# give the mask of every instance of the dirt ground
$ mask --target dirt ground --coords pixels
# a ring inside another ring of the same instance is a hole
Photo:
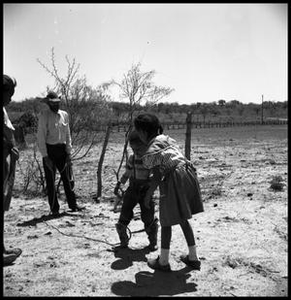
[[[5,214],[4,239],[7,247],[19,247],[24,251],[14,264],[3,268],[3,295],[8,297],[13,296],[192,296],[288,296],[288,277],[287,264],[288,249],[287,180],[288,175],[287,160],[288,151],[287,134],[287,126],[266,126],[227,128],[193,129],[192,138],[191,159],[196,165],[203,195],[205,212],[195,215],[190,221],[193,227],[199,256],[202,262],[201,271],[194,271],[184,265],[179,259],[180,254],[187,253],[187,247],[182,231],[178,225],[173,227],[170,257],[172,273],[165,273],[151,269],[147,266],[146,259],[156,257],[160,251],[150,252],[144,247],[149,243],[141,221],[139,207],[136,207],[134,218],[129,226],[131,232],[130,249],[114,252],[111,247],[118,244],[118,237],[114,227],[120,213],[112,211],[115,199],[113,191],[116,181],[114,171],[118,166],[122,151],[122,133],[112,134],[105,157],[103,172],[103,196],[97,204],[92,197],[97,191],[96,172],[102,143],[94,148],[85,158],[74,163],[75,187],[79,204],[87,206],[83,212],[69,213],[64,194],[60,196],[61,214],[60,218],[51,218],[46,197],[30,197],[17,192],[21,187],[23,176],[18,169],[16,175],[15,196],[12,200],[11,209]],[[185,131],[164,132],[177,140],[184,149]],[[20,164],[28,163],[32,149],[21,151]],[[276,179],[281,190],[271,183]],[[158,191],[155,198],[158,204]],[[158,239],[160,244],[160,230]]]

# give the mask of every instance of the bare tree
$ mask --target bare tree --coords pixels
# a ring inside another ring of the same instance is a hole
[[[103,125],[110,124],[113,113],[109,105],[110,96],[106,94],[109,85],[105,83],[95,88],[87,84],[86,76],[80,77],[79,78],[78,73],[80,65],[76,63],[76,59],[70,60],[66,55],[67,68],[67,72],[65,76],[61,76],[55,61],[54,47],[51,50],[51,68],[47,67],[44,63],[37,59],[40,64],[55,80],[55,85],[53,88],[54,91],[61,95],[66,109],[70,117],[70,128],[72,135],[72,142],[74,146],[72,156],[72,160],[79,160],[86,156],[92,147],[100,131],[103,131]],[[98,168],[102,168],[102,165],[98,164]],[[98,169],[98,174],[101,174],[101,170]],[[51,88],[47,87],[47,91]]]
[[[66,60],[68,65],[66,76],[62,77],[59,72],[55,62],[55,58],[54,48],[51,49],[51,68],[48,67],[38,59],[37,60],[40,64],[55,80],[55,85],[52,89],[59,93],[64,101],[65,108],[69,114],[70,118],[70,127],[72,134],[72,142],[75,146],[72,155],[73,160],[84,158],[92,147],[98,133],[98,129],[105,120],[106,115],[106,120],[110,119],[111,111],[108,102],[108,96],[105,92],[108,87],[105,84],[97,87],[98,88],[93,88],[87,84],[86,76],[80,77],[78,76],[78,72],[80,65],[76,64],[76,60],[74,58],[71,62],[67,55]],[[51,88],[47,87],[47,91]],[[78,153],[80,157],[76,157]],[[81,156],[82,150],[84,150],[82,155]]]
[[[135,112],[137,105],[144,103],[148,105],[152,105],[156,103],[164,97],[168,95],[175,90],[167,87],[156,86],[152,80],[156,73],[154,70],[146,72],[141,72],[141,63],[136,63],[138,64],[133,65],[129,71],[125,74],[123,74],[123,78],[120,83],[113,80],[111,83],[117,85],[120,89],[120,94],[121,98],[128,99],[130,105],[130,109],[128,113],[129,121],[131,122],[133,117],[133,113]]]
[[[155,76],[156,72],[153,70],[146,72],[141,72],[141,64],[140,62],[136,64],[133,64],[131,68],[127,73],[123,75],[123,78],[120,83],[114,80],[110,83],[116,85],[120,88],[120,94],[121,98],[129,100],[129,109],[127,119],[129,123],[128,129],[126,133],[126,137],[132,126],[133,117],[138,105],[145,103],[148,107],[155,104],[164,97],[170,95],[175,89],[160,86],[156,86],[153,82],[153,77]],[[122,158],[119,167],[116,173],[117,181],[119,177],[119,172],[123,163],[124,158],[127,157],[127,139],[125,139],[125,143]]]

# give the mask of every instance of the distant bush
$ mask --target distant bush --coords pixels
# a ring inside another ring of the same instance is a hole
[[[270,184],[271,184],[270,188],[276,191],[282,191],[284,186],[283,182],[282,184],[283,178],[280,176],[274,176],[271,181]]]

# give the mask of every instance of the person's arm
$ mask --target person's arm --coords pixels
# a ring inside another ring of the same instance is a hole
[[[47,150],[46,143],[47,125],[47,116],[45,116],[43,112],[39,116],[38,120],[37,139],[37,144],[40,152],[43,158],[43,162],[48,168],[53,169],[53,164],[49,157],[48,156]]]
[[[160,174],[159,167],[156,167],[152,169],[152,175],[150,179],[150,185],[146,193],[146,195],[144,199],[145,206],[148,208],[149,208],[149,204],[152,196],[159,185],[162,179],[161,172]]]
[[[126,169],[124,173],[122,175],[120,179],[117,183],[114,189],[114,194],[117,195],[121,185],[124,185],[132,175],[133,167],[133,158],[134,157],[130,156],[126,165]]]
[[[121,185],[122,183],[122,185],[126,184],[126,183],[130,177],[132,173],[132,170],[130,169],[126,169],[124,173],[122,175],[119,181]]]
[[[13,134],[14,128],[10,120],[6,110],[4,106],[3,108],[3,148],[8,150],[10,151],[15,145],[14,132]]]
[[[3,148],[8,150],[10,151],[15,145],[14,139],[13,136],[12,130],[9,128],[4,124],[3,127]]]
[[[46,120],[45,116],[42,112],[39,116],[38,121],[37,138],[37,142],[39,150],[43,158],[48,156],[46,144],[46,133],[47,135]]]
[[[3,151],[5,156],[9,154],[11,154],[14,158],[14,160],[18,160],[19,158],[19,151],[17,147],[16,148],[16,144],[14,136],[14,130],[10,128],[4,123],[3,128]]]
[[[117,195],[118,195],[118,191],[120,190],[121,185],[124,185],[126,183],[130,176],[128,170],[126,170],[123,175],[122,175],[120,180],[116,183],[114,190],[114,194]]]
[[[71,135],[69,123],[69,117],[68,113],[65,113],[64,120],[65,118],[66,130],[66,151],[69,157],[71,157],[72,145]]]

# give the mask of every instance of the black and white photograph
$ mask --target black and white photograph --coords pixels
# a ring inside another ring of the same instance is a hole
[[[3,244],[3,297],[272,297],[288,297],[288,12],[288,3],[3,3],[3,172],[2,240]]]

